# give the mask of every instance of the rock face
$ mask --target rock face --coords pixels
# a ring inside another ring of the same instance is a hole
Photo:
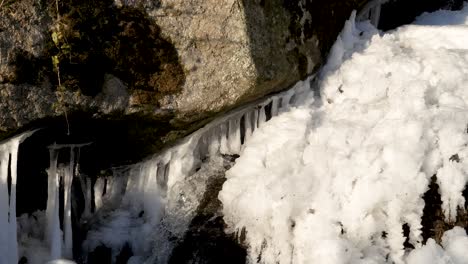
[[[320,65],[352,10],[362,8],[369,0],[132,0],[53,0],[5,0],[0,7],[0,140],[26,129],[38,127],[52,128],[54,135],[61,135],[64,141],[83,139],[102,142],[104,147],[119,142],[121,151],[114,152],[103,167],[136,161],[200,127],[215,116],[233,108],[286,88],[316,71]],[[414,13],[463,2],[439,0],[413,1],[389,1],[383,8],[381,25],[389,29],[398,19],[391,16],[397,9],[406,11],[405,19],[411,21]]]
[[[266,1],[220,0],[121,0],[85,1],[69,0],[47,1],[20,0],[3,2],[0,11],[0,139],[32,127],[48,127],[52,123],[61,127],[60,133],[73,135],[84,120],[127,123],[143,121],[144,127],[135,132],[125,124],[118,128],[130,130],[122,140],[124,147],[136,139],[152,143],[140,149],[138,155],[131,150],[115,162],[134,161],[156,151],[162,146],[200,127],[215,115],[266,95],[286,88],[315,71],[320,64],[351,11],[360,8],[366,0],[331,1],[296,0],[292,1],[274,0]],[[106,140],[98,136],[97,140]]]

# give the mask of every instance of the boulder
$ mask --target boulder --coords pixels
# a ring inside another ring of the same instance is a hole
[[[112,150],[110,157],[100,167],[130,163],[156,152],[229,110],[282,90],[312,74],[319,68],[352,10],[362,8],[369,0],[138,0],[39,0],[4,0],[0,6],[0,140],[32,128],[47,128],[48,140],[100,142],[100,146],[119,145],[119,151]],[[390,15],[397,7],[407,10],[442,7],[444,0],[432,0],[424,5],[412,0],[411,5],[400,1],[390,1],[384,5],[381,24],[389,29],[395,20]],[[101,150],[100,155],[109,151]]]

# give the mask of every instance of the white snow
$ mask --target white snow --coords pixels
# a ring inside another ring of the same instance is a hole
[[[404,26],[394,31],[382,34],[366,21],[355,25],[354,14],[347,23],[333,48],[328,62],[321,73],[318,85],[320,93],[314,103],[312,91],[303,103],[279,114],[252,134],[235,164],[227,173],[227,180],[219,196],[223,204],[224,218],[232,232],[245,228],[250,263],[468,263],[467,236],[459,227],[445,233],[441,247],[432,240],[422,245],[421,225],[424,203],[422,196],[428,188],[429,179],[437,173],[446,221],[454,221],[459,207],[464,208],[465,201],[462,194],[468,179],[468,4],[463,10],[455,12],[441,11],[421,16],[414,25]],[[409,241],[416,249],[410,253],[402,247],[405,240],[402,227],[405,223],[410,227]]]
[[[420,263],[429,264],[465,264],[468,260],[468,238],[465,230],[460,227],[454,227],[454,228],[444,233],[442,240],[442,244],[443,248],[432,239],[429,239],[425,245],[409,253],[407,260],[407,264],[422,264]]]

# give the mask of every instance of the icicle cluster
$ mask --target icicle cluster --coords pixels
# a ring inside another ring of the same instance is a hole
[[[222,155],[237,155],[254,132],[270,119],[289,107],[306,98],[304,94],[310,94],[310,86],[312,77],[303,82],[299,82],[295,87],[285,92],[275,95],[260,103],[253,104],[228,114],[224,117],[214,121],[185,139],[183,142],[146,161],[136,164],[125,170],[117,170],[114,176],[106,180],[98,180],[94,187],[94,192],[96,208],[102,208],[102,213],[111,225],[129,229],[131,233],[144,235],[143,229],[158,230],[163,233],[167,232],[174,236],[182,236],[186,230],[202,196],[202,191],[194,189],[193,184],[189,180],[203,165]],[[160,241],[159,237],[142,242],[141,236],[134,240],[131,235],[123,234],[121,238],[131,245],[134,255],[146,257],[152,254],[151,250],[158,252],[158,262],[165,263],[168,257],[171,249],[168,241]],[[117,241],[103,228],[91,231],[85,244],[88,251],[92,251],[97,246],[103,243],[112,248],[114,257],[124,245],[125,241]],[[107,190],[104,196],[103,189],[125,193],[119,206],[122,210],[112,208],[110,213],[106,213],[106,203],[110,203],[115,200]],[[134,215],[144,215],[144,223],[139,226],[139,230],[135,230],[133,225],[129,224],[136,222],[135,217],[125,215],[130,211]],[[161,227],[162,218],[166,219],[165,224]],[[159,239],[157,245],[150,245]],[[137,246],[138,243],[146,244]],[[127,179],[125,183],[121,181]],[[154,250],[155,246],[159,249]]]
[[[131,173],[127,187],[127,191],[131,190],[134,192],[148,192],[148,188],[156,188],[161,195],[166,196],[165,192],[170,192],[176,183],[182,181],[194,173],[194,171],[204,160],[217,154],[228,155],[235,155],[239,154],[245,142],[247,142],[254,131],[259,128],[266,122],[288,107],[296,102],[301,95],[310,90],[311,78],[303,82],[299,82],[292,90],[270,97],[264,102],[235,111],[223,118],[216,120],[193,134],[180,144],[149,160],[135,166],[141,171],[138,173]]]
[[[18,249],[17,234],[16,211],[16,195],[17,173],[17,166],[19,144],[34,132],[27,132],[11,139],[6,142],[0,144],[0,263],[18,263]]]
[[[50,251],[50,259],[54,260],[62,258],[73,259],[73,241],[71,217],[71,190],[73,177],[78,176],[76,169],[77,167],[77,162],[75,158],[75,152],[87,144],[81,144],[59,145],[55,144],[49,147],[50,159],[50,166],[48,170],[48,192],[46,212],[46,224],[45,241],[48,243]],[[70,160],[68,164],[59,167],[57,162],[60,149],[70,149]],[[62,182],[64,192],[63,197],[63,203],[64,207],[63,212],[63,232],[61,231],[60,226],[59,208],[60,204],[59,198],[60,186]],[[89,199],[90,197],[88,188],[84,189],[85,205],[85,215],[87,210],[89,211],[90,205]],[[86,180],[82,180],[82,185],[86,184]]]

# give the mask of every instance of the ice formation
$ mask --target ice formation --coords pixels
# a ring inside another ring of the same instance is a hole
[[[32,134],[34,132],[27,132],[1,143],[0,144],[0,263],[18,263],[18,247],[17,232],[16,209],[16,195],[17,173],[17,164],[19,144]]]
[[[94,187],[95,201],[99,221],[89,233],[84,245],[85,251],[91,252],[98,246],[104,244],[112,249],[113,260],[125,245],[129,245],[135,255],[129,260],[139,263],[148,258],[153,262],[167,263],[173,246],[168,239],[175,237],[182,238],[205,191],[210,175],[217,174],[224,174],[222,155],[234,155],[238,154],[254,132],[268,120],[284,111],[291,105],[300,103],[310,89],[310,79],[297,84],[289,91],[275,95],[263,101],[232,112],[220,119],[216,120],[187,138],[178,145],[167,150],[160,154],[140,163],[124,168],[115,169],[113,176],[97,181]],[[157,236],[148,236],[148,232],[160,234]]]
[[[18,230],[17,256],[25,257],[30,264],[53,263],[72,263],[73,255],[73,241],[71,211],[71,207],[72,199],[71,195],[72,183],[74,177],[78,177],[85,183],[90,181],[80,175],[78,169],[78,157],[74,154],[79,153],[80,149],[89,144],[73,144],[59,145],[56,144],[49,146],[50,160],[50,166],[47,171],[48,175],[47,194],[47,203],[45,211],[38,211],[30,215],[25,214],[17,218]],[[90,184],[83,186],[85,201],[85,209],[84,216],[89,217],[92,213],[86,211],[90,203],[90,196],[85,194],[89,193]],[[70,160],[65,164],[58,164],[58,158],[60,151],[69,151]],[[60,218],[60,204],[63,204],[63,214]],[[18,263],[13,261],[0,262],[1,264],[6,263]],[[60,195],[61,186],[63,190],[63,195]],[[60,201],[60,197],[63,197],[63,201]],[[60,219],[63,219],[62,224]]]
[[[448,13],[443,11],[423,15],[415,23],[384,34],[375,29],[369,22],[355,24],[353,15],[347,23],[333,48],[328,62],[321,73],[318,85],[320,89],[315,102],[308,100],[279,114],[250,137],[235,164],[226,174],[227,179],[219,196],[223,204],[224,218],[232,232],[245,229],[251,263],[468,263],[467,238],[465,231],[459,227],[445,233],[441,247],[431,239],[423,246],[421,232],[421,221],[424,205],[422,197],[432,176],[436,175],[443,203],[442,208],[447,222],[453,222],[457,214],[457,209],[466,207],[462,193],[468,181],[468,22],[468,5],[461,11]],[[409,241],[416,249],[408,253],[403,246],[405,239],[402,227],[405,223],[410,228]]]
[[[71,212],[71,190],[73,178],[75,175],[76,170],[75,151],[80,148],[89,144],[75,144],[59,145],[56,144],[49,146],[50,158],[50,166],[48,170],[48,192],[46,212],[46,223],[45,240],[49,243],[50,253],[50,259],[55,260],[62,257],[72,259],[73,257],[73,242],[72,235]],[[66,166],[58,167],[57,161],[60,149],[70,149],[70,161]],[[63,233],[60,228],[59,205],[59,193],[60,183],[62,183],[64,192],[63,199],[64,208],[63,211]],[[89,196],[85,194],[84,196],[89,198]],[[83,190],[87,192],[87,188]],[[89,204],[89,202],[85,202],[85,204]]]
[[[84,199],[84,217],[89,228],[83,247],[83,259],[97,247],[103,245],[111,249],[114,262],[122,248],[129,246],[133,254],[128,263],[167,263],[174,244],[173,240],[184,235],[206,190],[210,177],[223,176],[226,170],[224,157],[240,155],[235,166],[226,173],[227,180],[220,195],[226,222],[232,232],[245,229],[250,262],[269,263],[452,263],[457,264],[466,263],[468,238],[462,228],[455,228],[445,233],[440,246],[430,239],[423,245],[421,237],[422,194],[426,191],[431,176],[436,174],[442,197],[444,214],[451,222],[465,202],[461,193],[466,185],[468,172],[468,94],[465,88],[468,81],[468,7],[458,12],[440,11],[434,14],[423,14],[414,24],[383,35],[368,22],[354,23],[354,16],[347,23],[332,50],[330,58],[318,78],[319,93],[313,93],[311,85],[314,77],[298,83],[291,89],[232,112],[212,122],[174,146],[153,157],[132,166],[115,168],[112,175],[97,178],[95,182],[79,174],[77,153],[82,145],[50,145],[50,166],[48,170],[48,195],[46,211],[16,218],[15,205],[16,160],[19,143],[28,135],[20,136],[0,145],[0,263],[18,263],[18,256],[27,256],[29,263],[67,263],[72,258],[71,193],[73,178],[78,178]],[[361,16],[378,21],[379,5],[384,1],[373,1]],[[416,248],[410,252],[404,250],[402,224],[410,226],[409,242]],[[70,161],[65,164],[58,164],[58,154],[69,150]],[[60,221],[60,204],[63,204],[62,230]],[[63,189],[63,201],[59,201],[61,185]],[[8,184],[8,175],[11,175],[11,195]]]

